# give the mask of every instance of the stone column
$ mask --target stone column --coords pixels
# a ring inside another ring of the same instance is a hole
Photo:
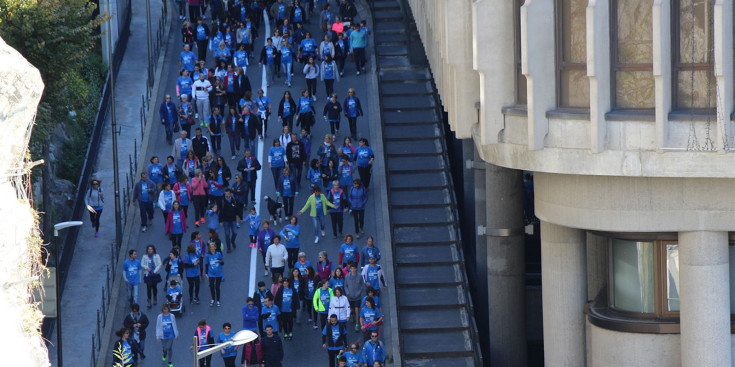
[[[544,346],[545,354],[544,358],[546,366],[584,367],[586,358],[586,333],[584,307],[587,301],[586,254],[585,231],[556,225],[542,220],[541,227],[543,323]]]
[[[527,365],[527,354],[525,323],[525,251],[523,217],[523,191],[522,171],[488,164],[485,171],[487,211],[487,225],[485,232],[487,242],[487,269],[490,345],[490,365],[495,366],[522,367]]]
[[[728,240],[728,232],[692,231],[694,232],[679,232],[679,265],[681,344],[681,366],[686,367],[702,366],[717,367],[731,366],[730,310]]]

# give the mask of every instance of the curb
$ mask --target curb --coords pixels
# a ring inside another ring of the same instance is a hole
[[[388,168],[385,163],[383,140],[382,117],[378,94],[374,97],[369,99],[367,104],[371,116],[375,116],[371,137],[371,143],[375,151],[381,153],[375,155],[376,165],[383,168],[373,173],[373,182],[380,182],[380,188],[376,208],[383,208],[387,212],[379,213],[375,210],[377,228],[376,235],[377,243],[383,247],[383,262],[390,271],[384,272],[384,276],[388,285],[387,291],[390,302],[387,302],[389,324],[390,328],[382,334],[390,337],[384,340],[386,347],[386,365],[402,366],[400,339],[398,331],[397,300],[394,276],[392,239],[390,221],[390,214],[387,210],[388,206],[387,183],[387,172]],[[371,68],[373,72],[367,81],[367,90],[378,91],[378,75],[374,34],[369,40],[373,46],[370,55]],[[358,12],[370,25],[374,26],[371,10],[364,0],[357,3]]]
[[[97,366],[104,366],[113,365],[110,351],[112,343],[106,342],[112,340],[114,330],[115,320],[118,312],[119,300],[127,297],[122,286],[122,277],[119,275],[113,283],[111,290],[108,290],[110,297],[110,302],[104,329],[101,338],[102,342],[98,353]],[[123,230],[123,235],[122,242],[118,257],[118,263],[122,264],[127,257],[127,250],[131,248],[136,248],[135,243],[131,243],[131,237],[133,232],[134,224],[139,223],[138,207],[131,202],[131,204],[128,210],[128,220],[127,224]],[[149,103],[148,110],[146,114],[148,121],[141,144],[138,158],[146,156],[150,140],[152,127],[155,125],[154,121],[158,121],[158,118],[154,118],[155,108],[154,103]],[[155,80],[152,89],[151,101],[155,100],[159,90],[163,71],[164,61],[168,48],[170,42],[164,42],[158,60],[158,66],[155,71]],[[168,41],[170,30],[174,23],[173,20],[174,11],[169,14],[169,27],[164,27],[165,31],[162,39]],[[138,169],[138,172],[133,172],[133,181],[144,169],[142,164]],[[113,274],[117,269],[113,269]]]

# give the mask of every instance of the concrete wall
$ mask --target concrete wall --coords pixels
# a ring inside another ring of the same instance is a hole
[[[646,367],[657,366],[676,367],[681,366],[680,355],[680,336],[676,334],[642,334],[618,332],[600,328],[587,322],[587,359],[589,367]]]

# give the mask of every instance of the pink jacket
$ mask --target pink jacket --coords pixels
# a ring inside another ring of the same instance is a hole
[[[201,195],[206,195],[208,187],[208,185],[205,178],[200,179],[196,177],[195,177],[193,178],[192,179],[192,186],[193,190],[192,193],[194,196]]]
[[[170,235],[173,229],[173,215],[174,211],[172,209],[168,214],[165,227],[165,233]],[[183,233],[187,233],[186,215],[183,210],[180,209],[179,211],[182,218],[182,229]]]

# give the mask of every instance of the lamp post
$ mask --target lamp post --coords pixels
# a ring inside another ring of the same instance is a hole
[[[110,106],[111,120],[112,140],[113,162],[114,205],[115,207],[115,245],[119,248],[122,242],[121,209],[120,204],[119,172],[118,167],[117,128],[115,106],[115,73],[113,55],[112,51],[113,45],[111,35],[111,29],[112,15],[110,11],[110,0],[107,0],[107,9],[109,18],[107,22],[108,57],[109,61],[110,83]]]
[[[61,293],[60,284],[60,276],[59,265],[60,253],[58,237],[59,231],[60,230],[70,227],[80,226],[84,223],[81,221],[66,221],[54,225],[54,245],[55,275],[56,310],[57,332],[57,366],[61,367],[63,366],[62,351],[62,324],[60,304],[60,297]]]
[[[204,346],[209,346],[210,348],[195,353],[194,357],[195,367],[198,367],[199,360],[205,357],[215,353],[227,347],[243,345],[252,341],[258,338],[258,335],[254,332],[250,330],[240,330],[230,340],[224,343],[207,345],[201,345]],[[199,341],[197,336],[193,336],[194,340],[193,343],[195,352],[197,351],[199,346]]]

